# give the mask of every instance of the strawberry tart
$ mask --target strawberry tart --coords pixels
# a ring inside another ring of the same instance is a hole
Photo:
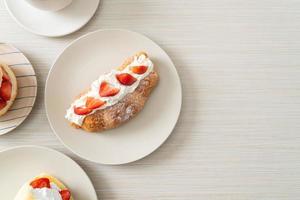
[[[117,70],[113,70],[109,73],[102,75],[92,83],[89,89],[81,94],[71,105],[67,110],[65,118],[68,119],[72,126],[93,132],[96,131],[101,131],[117,127],[136,116],[143,108],[152,91],[158,83],[158,74],[154,69],[153,63],[145,52],[139,52],[126,60]]]
[[[12,105],[14,101],[17,94],[17,81],[13,71],[10,69],[8,65],[4,64],[0,64],[0,116],[4,115]]]
[[[28,182],[23,185],[17,194],[14,200],[73,200],[70,190],[66,188],[66,186],[57,179],[55,177],[45,174],[41,174],[41,175]]]

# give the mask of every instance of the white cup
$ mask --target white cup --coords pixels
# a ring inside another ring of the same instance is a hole
[[[72,1],[73,0],[26,0],[30,5],[41,10],[50,11],[57,11],[62,9],[69,5]]]

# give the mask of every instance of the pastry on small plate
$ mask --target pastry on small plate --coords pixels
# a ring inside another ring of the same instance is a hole
[[[57,179],[55,177],[45,174],[41,174],[30,181],[24,184],[19,191],[16,196],[14,200],[73,200],[71,193],[66,187],[66,186]]]
[[[4,115],[12,105],[16,97],[17,93],[17,81],[14,73],[7,64],[0,64],[0,116]]]
[[[101,131],[117,127],[131,119],[139,113],[143,108],[150,95],[151,92],[157,84],[159,79],[158,74],[154,69],[153,63],[145,52],[139,52],[126,60],[117,70],[113,70],[109,73],[102,75],[92,83],[89,89],[81,94],[71,105],[67,112],[65,117],[70,121],[71,125],[77,128],[81,128],[87,131]]]

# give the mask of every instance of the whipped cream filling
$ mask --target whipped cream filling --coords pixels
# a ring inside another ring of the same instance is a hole
[[[60,190],[59,188],[55,183],[51,182],[50,184],[50,188],[32,188],[31,191],[33,198],[37,200],[62,200],[62,198],[59,192],[60,192]]]
[[[74,107],[85,107],[87,97],[92,97],[106,102],[104,105],[97,109],[95,109],[88,115],[92,114],[98,110],[104,109],[117,103],[128,94],[133,92],[138,86],[141,80],[150,74],[153,70],[153,63],[149,58],[144,55],[134,57],[133,62],[129,64],[126,68],[121,71],[117,70],[112,70],[110,73],[102,75],[96,80],[92,83],[89,91],[71,104],[70,108],[68,108],[66,113],[65,118],[74,123],[81,126],[86,115],[77,115],[74,111]],[[101,97],[99,94],[100,84],[104,81],[108,82],[111,86],[119,89],[120,91],[115,96],[107,97]],[[135,83],[129,86],[123,85],[117,80],[116,75],[122,73],[127,73],[131,75],[137,79]],[[143,66],[147,66],[147,71],[143,74],[136,74],[131,71],[131,67],[136,66]]]

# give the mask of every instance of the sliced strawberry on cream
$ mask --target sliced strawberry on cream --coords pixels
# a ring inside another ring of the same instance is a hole
[[[30,185],[33,186],[31,187],[35,189],[36,188],[42,188],[47,187],[45,188],[50,188],[50,182],[48,178],[41,178],[37,179],[31,182]]]
[[[128,73],[124,73],[120,74],[117,74],[116,77],[120,83],[124,85],[129,86],[136,82],[137,80],[137,79]]]
[[[96,109],[100,107],[105,104],[105,101],[102,101],[98,99],[91,97],[87,97],[86,103],[86,107],[90,109]]]
[[[62,190],[61,189],[60,194],[62,198],[62,200],[70,200],[71,196],[71,194],[69,190],[65,189],[66,190]]]
[[[143,74],[147,71],[148,67],[143,65],[139,66],[133,66],[131,69],[132,72],[136,74],[140,74],[139,75]]]
[[[86,107],[74,107],[74,112],[78,115],[86,115],[92,112],[94,110]]]
[[[118,88],[113,87],[108,83],[105,81],[103,81],[100,86],[99,95],[102,97],[107,97],[116,96],[114,95],[118,94],[119,90]]]

